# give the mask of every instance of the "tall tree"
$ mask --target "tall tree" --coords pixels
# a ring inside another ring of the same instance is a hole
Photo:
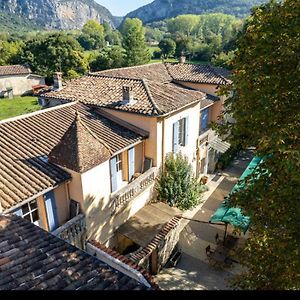
[[[174,40],[170,39],[164,39],[159,42],[159,47],[161,50],[161,51],[163,58],[167,58],[166,59],[175,54],[176,46],[176,44]]]
[[[38,39],[32,40],[27,42],[24,48],[23,61],[29,64],[33,71],[50,79],[52,78],[54,72],[59,71],[63,72],[66,77],[71,69],[73,70],[72,75],[73,78],[75,73],[82,74],[87,71],[87,62],[84,57],[82,49],[78,42],[71,36],[63,33],[56,33]]]
[[[239,205],[251,219],[249,237],[240,254],[240,261],[246,267],[244,272],[233,279],[233,284],[244,289],[300,289],[300,262],[299,258],[300,240],[300,108],[299,100],[300,85],[300,1],[287,0],[280,2],[273,1],[256,9],[247,21],[244,33],[239,39],[234,64],[233,86],[234,96],[227,100],[226,110],[231,113],[236,122],[232,124],[226,124],[232,134],[231,143],[241,143],[245,146],[256,146],[256,154],[265,159],[253,176],[246,181],[251,180],[252,184],[248,184],[246,189],[235,194],[231,199],[231,205]]]
[[[88,20],[82,29],[82,33],[78,38],[78,40],[82,47],[87,50],[92,50],[99,49],[103,47],[104,47],[104,27],[98,22],[94,20]]]
[[[140,65],[150,62],[150,54],[147,48],[145,41],[145,31],[140,20],[136,18],[133,19],[127,18],[126,19],[123,24],[121,32],[123,36],[123,46],[126,52],[126,62],[128,66]]]

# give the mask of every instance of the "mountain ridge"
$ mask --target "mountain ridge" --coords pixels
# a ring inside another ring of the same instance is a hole
[[[108,9],[92,0],[0,0],[0,14],[7,19],[11,18],[12,20],[23,19],[39,28],[50,29],[79,29],[90,19],[96,20],[102,23],[105,21],[109,23],[115,28],[115,19]],[[1,28],[5,28],[5,24],[2,24]]]
[[[133,18],[137,18],[142,19],[143,23],[147,23],[164,20],[184,14],[192,14],[221,13],[230,14],[238,17],[243,18],[250,14],[251,7],[267,2],[267,0],[196,0],[156,0],[131,12],[124,17]]]

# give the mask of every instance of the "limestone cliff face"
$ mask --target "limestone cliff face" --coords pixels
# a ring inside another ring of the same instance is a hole
[[[232,14],[238,17],[244,17],[250,14],[250,10],[252,6],[267,2],[267,0],[155,0],[155,1],[136,10],[128,14],[126,17],[133,18],[139,18],[145,23],[162,20],[184,14],[194,14],[215,13],[219,12],[220,13]]]
[[[106,21],[113,25],[114,25],[113,17],[107,9],[91,0],[0,0],[0,12],[7,14],[12,14],[26,19],[27,20],[31,20],[38,25],[47,29],[79,29],[90,19],[94,19],[101,22]]]

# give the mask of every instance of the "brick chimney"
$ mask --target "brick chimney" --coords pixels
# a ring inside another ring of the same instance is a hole
[[[182,64],[186,62],[186,56],[182,55],[179,57],[179,63],[183,63]]]
[[[122,102],[124,104],[131,104],[135,102],[134,99],[134,97],[133,88],[129,86],[123,86],[122,89],[123,93],[123,97]]]
[[[53,76],[54,83],[53,85],[54,89],[59,90],[62,88],[62,73],[60,72],[55,72]]]

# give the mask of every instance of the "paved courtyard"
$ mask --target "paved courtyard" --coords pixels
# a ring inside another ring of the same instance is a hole
[[[209,265],[205,249],[209,244],[212,247],[216,247],[215,237],[216,233],[222,238],[224,234],[224,226],[198,222],[193,220],[205,221],[208,222],[211,216],[231,190],[253,157],[252,152],[243,152],[232,164],[228,169],[214,177],[210,177],[210,180],[208,184],[209,190],[204,194],[202,203],[192,210],[184,212],[183,216],[187,218],[185,226],[180,235],[179,246],[182,252],[182,257],[176,267],[168,268],[164,268],[155,278],[161,289],[172,290],[223,290],[230,289],[227,283],[228,278],[233,274],[239,272],[241,267],[235,262],[231,268],[224,270],[217,270]],[[239,238],[239,243],[244,241],[247,236],[241,235]],[[228,229],[229,234],[233,229],[229,224]]]

